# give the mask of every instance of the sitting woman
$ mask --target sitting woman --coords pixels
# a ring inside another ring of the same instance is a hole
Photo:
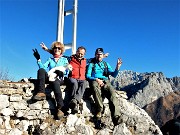
[[[46,71],[47,67],[50,70],[56,67],[61,66],[66,66],[68,65],[68,61],[67,58],[63,57],[62,56],[64,52],[64,46],[62,43],[58,42],[53,42],[51,48],[51,50],[53,57],[48,59],[43,65],[40,59],[40,56],[37,50],[38,49],[32,50],[34,51],[34,55],[37,60],[37,63],[39,67],[39,69],[37,73],[37,93],[34,97],[34,100],[38,100],[36,101],[42,100],[46,98],[45,91],[45,83],[50,84],[51,87],[54,92],[56,102],[58,110],[57,115],[59,119],[64,116],[64,114],[62,110],[64,105],[62,95],[62,93],[60,89],[60,85],[64,84],[63,83],[63,79],[64,73],[60,71],[57,72],[57,73],[59,77],[53,81],[49,81],[49,77],[47,72]]]

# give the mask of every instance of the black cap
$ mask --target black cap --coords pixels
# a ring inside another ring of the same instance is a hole
[[[95,52],[95,54],[100,53],[104,53],[103,48],[97,48]]]

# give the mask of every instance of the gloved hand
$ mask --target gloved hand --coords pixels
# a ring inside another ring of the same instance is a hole
[[[33,50],[34,54],[33,52],[34,57],[38,60],[40,59],[40,56],[36,48],[34,49]]]

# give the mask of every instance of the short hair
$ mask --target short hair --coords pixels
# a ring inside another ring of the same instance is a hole
[[[65,49],[64,44],[60,43],[62,42],[54,41],[51,46],[51,52],[53,52],[54,47],[57,45],[59,45],[61,49],[61,54],[65,52]]]
[[[82,46],[81,46],[79,47],[78,47],[77,51],[81,49],[84,49],[86,53],[86,48]]]

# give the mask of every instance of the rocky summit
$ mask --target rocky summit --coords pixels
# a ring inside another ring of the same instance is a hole
[[[34,101],[32,98],[35,93],[35,87],[36,79],[22,79],[21,82],[11,82],[3,80],[0,80],[0,135],[72,135],[142,135],[162,135],[160,128],[165,126],[172,121],[176,120],[176,118],[180,116],[180,77],[166,78],[162,72],[141,73],[125,70],[120,72],[116,78],[110,78],[111,82],[115,89],[118,100],[121,116],[119,125],[114,126],[111,117],[107,98],[104,101],[105,109],[100,124],[94,117],[94,112],[95,108],[94,103],[93,96],[85,95],[79,107],[79,112],[76,114],[70,114],[70,109],[68,114],[59,120],[56,115],[57,113],[56,104],[54,100],[54,94],[50,88],[46,85],[46,99],[41,101]],[[61,90],[63,94],[65,105],[69,104],[66,99],[68,92],[65,86],[61,86]],[[102,125],[97,128],[97,124]],[[90,91],[90,88],[86,89]]]
[[[121,111],[120,124],[115,127],[112,122],[107,99],[104,100],[105,110],[101,121],[102,127],[98,129],[96,127],[96,122],[93,116],[94,106],[93,97],[91,96],[82,100],[82,106],[77,115],[70,114],[66,116],[59,120],[56,117],[56,108],[54,100],[54,95],[48,87],[46,87],[46,100],[34,102],[32,99],[34,92],[34,83],[30,82],[10,82],[1,80],[0,83],[0,134],[5,135],[69,135],[127,135],[163,135],[159,128],[145,110],[138,106],[139,105],[143,106],[147,103],[137,104],[138,102],[133,103],[132,100],[127,100],[136,96],[131,95],[126,96],[126,92],[117,90],[116,93],[119,103],[118,105]],[[64,85],[60,88],[63,92],[64,98],[67,91]],[[163,86],[159,86],[163,80],[159,80],[157,87],[159,88]],[[146,86],[148,82],[144,82],[144,86]],[[166,84],[165,89],[171,86],[167,85]],[[115,88],[120,87],[118,83]],[[143,82],[143,77],[138,81],[142,80]],[[155,85],[155,84],[152,79],[153,84],[151,85]],[[136,89],[133,93],[137,93]],[[126,86],[124,83],[124,89]],[[141,84],[139,88],[142,88]],[[150,102],[150,100],[147,101]]]

